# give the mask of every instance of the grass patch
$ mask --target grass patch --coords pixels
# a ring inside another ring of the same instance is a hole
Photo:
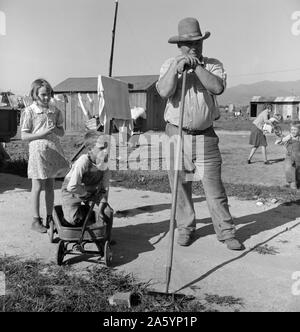
[[[33,260],[21,261],[14,257],[0,258],[0,271],[4,271],[6,278],[6,296],[0,297],[1,304],[0,310],[8,312],[116,312],[120,311],[135,312],[167,312],[179,312],[214,311],[211,307],[205,306],[196,300],[191,301],[191,298],[186,297],[169,302],[171,297],[147,295],[147,284],[137,282],[132,275],[125,275],[104,267],[93,267],[80,274],[67,266],[60,267],[53,264],[45,264],[39,261]],[[121,306],[110,306],[107,299],[116,292],[129,292],[141,292],[143,296],[140,304],[132,308]]]
[[[237,298],[230,296],[221,296],[213,294],[206,294],[205,299],[207,303],[220,305],[221,306],[233,306],[237,305],[239,306],[243,306],[244,304],[243,300],[241,298]]]
[[[114,171],[112,174],[112,182],[111,186],[115,186],[120,187],[164,193],[171,193],[167,173],[166,171]],[[280,202],[294,202],[299,201],[300,195],[288,188],[283,188],[279,186],[261,186],[249,184],[240,184],[224,183],[225,188],[228,196],[234,196],[242,200],[253,200],[262,199],[267,200],[275,197]],[[204,190],[201,182],[193,182],[193,194],[197,195],[204,196]]]
[[[157,192],[162,193],[171,193],[170,189],[167,171],[149,171],[131,170],[123,171],[112,171],[111,184],[112,187],[122,187],[128,189],[132,189]],[[300,197],[300,194],[288,188],[284,188],[279,186],[262,186],[250,184],[240,184],[224,183],[225,188],[228,196],[234,196],[242,200],[255,200],[260,199],[267,200],[275,197],[280,203],[291,204],[298,201]],[[24,158],[18,157],[9,161],[2,167],[0,171],[4,173],[16,174],[23,177],[27,177],[27,160]],[[201,181],[193,182],[193,194],[197,195],[204,196],[204,190]]]

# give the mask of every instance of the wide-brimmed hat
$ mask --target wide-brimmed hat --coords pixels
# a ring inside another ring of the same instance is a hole
[[[204,35],[202,35],[200,27],[198,20],[194,18],[189,17],[181,20],[178,24],[178,36],[174,36],[170,38],[169,38],[168,42],[174,44],[179,42],[190,41],[194,41],[207,39],[210,35],[210,34],[211,33],[206,31]]]

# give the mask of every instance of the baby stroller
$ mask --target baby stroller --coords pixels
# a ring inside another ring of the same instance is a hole
[[[107,267],[111,266],[112,262],[112,251],[110,246],[111,236],[111,232],[113,221],[113,211],[109,205],[105,208],[103,220],[96,219],[93,209],[96,202],[85,202],[88,211],[82,227],[73,227],[65,222],[61,204],[54,207],[53,219],[50,223],[48,232],[50,241],[52,244],[54,241],[54,233],[58,234],[60,240],[58,245],[56,258],[58,265],[62,265],[64,257],[67,255],[82,255],[80,254],[95,256],[99,256],[103,258],[104,262]],[[99,251],[91,251],[84,248],[87,243],[95,243]]]

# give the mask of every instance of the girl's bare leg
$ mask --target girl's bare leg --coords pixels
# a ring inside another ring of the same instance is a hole
[[[248,159],[250,162],[252,158],[257,149],[257,147],[253,147],[251,150],[250,154],[248,158]]]
[[[268,163],[267,156],[266,147],[264,146],[262,146],[262,151],[264,159],[265,164],[267,161]]]
[[[43,180],[37,179],[32,179],[32,194],[33,214],[33,220],[31,228],[35,231],[42,233],[48,232],[47,231],[47,229],[43,226],[42,221],[40,217],[40,194],[42,190],[43,184]]]
[[[37,179],[32,179],[32,199],[33,217],[38,218],[40,217],[40,195],[42,190],[43,184],[43,180]]]

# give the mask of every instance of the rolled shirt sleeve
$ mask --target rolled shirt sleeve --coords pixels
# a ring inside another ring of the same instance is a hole
[[[88,169],[88,161],[87,156],[83,155],[76,161],[67,177],[70,176],[70,180],[68,184],[67,189],[70,193],[77,194],[80,196],[83,196],[87,194],[87,192],[85,188],[85,186],[82,182],[83,175]]]
[[[213,74],[218,77],[222,79],[224,90],[226,89],[227,81],[227,74],[225,70],[224,69],[223,65],[219,60],[212,58],[204,58],[205,66],[206,69]]]

